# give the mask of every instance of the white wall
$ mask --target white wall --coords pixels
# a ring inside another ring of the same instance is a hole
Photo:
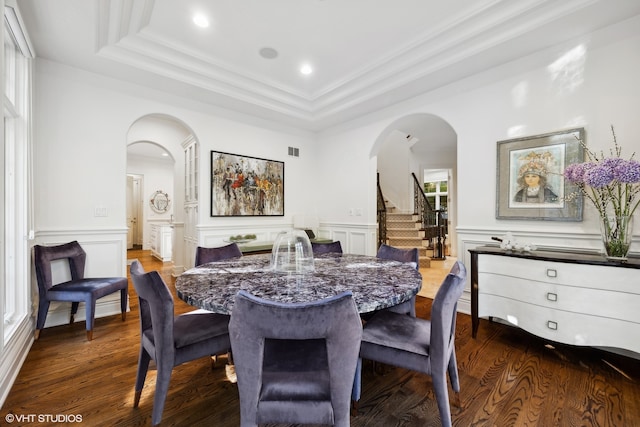
[[[381,189],[386,200],[390,202],[390,207],[395,207],[399,213],[406,213],[413,212],[411,201],[413,199],[412,182],[409,181],[411,168],[410,153],[410,147],[406,139],[406,135],[398,131],[393,131],[384,142],[378,153],[378,163],[377,163],[380,180]]]
[[[307,133],[200,104],[93,74],[38,58],[35,64],[34,82],[35,86],[34,114],[37,119],[34,130],[34,187],[36,243],[54,244],[78,239],[84,245],[101,245],[99,261],[87,259],[87,276],[99,271],[104,275],[126,276],[126,199],[127,143],[137,139],[136,135],[129,135],[130,128],[139,118],[154,114],[166,115],[182,122],[192,130],[200,145],[200,180],[201,196],[200,219],[203,241],[209,232],[229,236],[240,226],[260,233],[262,226],[273,231],[290,228],[293,214],[305,213],[314,214],[315,186],[317,163],[314,158],[313,136]],[[285,161],[285,217],[209,218],[209,154],[211,150],[223,151],[277,160]],[[183,153],[178,141],[165,148],[176,158],[176,170],[183,171]],[[48,325],[62,323],[66,315],[61,309],[50,311]],[[98,316],[120,312],[114,299],[111,305],[98,310]],[[300,147],[300,158],[294,158],[287,155],[287,146]],[[107,217],[95,217],[96,207],[106,208]],[[35,276],[31,282],[32,289],[36,289]],[[174,211],[177,218],[183,212]],[[182,183],[181,177],[173,176]],[[146,187],[143,196],[148,196]]]
[[[466,257],[466,247],[488,241],[490,236],[511,231],[541,245],[598,248],[600,244],[595,212],[587,205],[584,222],[500,221],[495,219],[496,141],[584,125],[588,144],[595,149],[610,147],[609,124],[614,124],[627,155],[640,150],[640,128],[635,124],[640,93],[640,18],[634,19],[572,42],[546,50],[321,133],[318,137],[261,121],[119,82],[41,60],[37,61],[36,83],[35,176],[36,224],[38,232],[54,229],[68,230],[69,238],[79,229],[110,229],[125,235],[125,212],[126,136],[129,126],[140,117],[155,112],[178,118],[192,129],[201,146],[201,182],[200,227],[202,240],[218,240],[230,232],[250,230],[268,236],[291,224],[292,214],[308,214],[320,217],[320,236],[340,239],[347,251],[370,253],[375,252],[377,159],[370,154],[389,124],[407,115],[422,113],[437,115],[452,126],[457,136],[457,219],[461,259]],[[209,218],[209,151],[221,151],[285,161],[285,217]],[[553,75],[548,66],[582,45],[585,53],[567,62],[562,74]],[[106,207],[110,215],[105,218],[92,216],[97,205]],[[287,146],[300,147],[300,158],[287,157]],[[350,214],[361,211],[363,216]]]
[[[404,116],[423,112],[438,116],[450,123],[457,135],[457,217],[460,259],[468,263],[468,248],[491,241],[489,237],[511,231],[523,239],[544,246],[599,249],[600,243],[597,215],[590,206],[585,205],[584,222],[568,222],[499,220],[495,219],[496,183],[496,142],[514,137],[544,133],[579,126],[585,126],[587,144],[594,149],[608,149],[612,144],[609,125],[614,124],[626,157],[640,150],[640,127],[636,121],[640,97],[640,18],[603,30],[588,37],[550,49],[421,96],[322,133],[318,141],[323,148],[319,161],[332,165],[332,169],[321,169],[322,180],[335,187],[337,192],[327,192],[318,199],[319,206],[343,206],[331,212],[320,208],[324,214],[337,224],[351,220],[346,214],[345,206],[361,206],[365,208],[364,218],[370,225],[375,222],[375,197],[371,197],[375,184],[375,172],[368,155],[390,123]],[[563,74],[554,75],[548,67],[568,54],[582,49],[584,54],[566,63]],[[340,189],[340,184],[351,179],[360,186],[358,191],[350,192]],[[334,172],[348,169],[350,174],[340,176]],[[632,247],[632,251],[639,251],[637,240]],[[350,153],[338,156],[332,153]]]

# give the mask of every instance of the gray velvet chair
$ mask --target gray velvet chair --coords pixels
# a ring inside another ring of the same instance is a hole
[[[183,363],[202,357],[227,353],[230,348],[228,329],[229,316],[198,310],[183,314],[174,318],[174,300],[168,288],[157,271],[146,273],[138,261],[133,261],[130,271],[133,283],[139,299],[141,335],[140,349],[135,388],[134,407],[138,407],[149,366],[150,360],[154,360],[157,368],[156,383],[152,415],[152,425],[158,425],[161,420],[173,368]]]
[[[126,277],[84,278],[86,254],[77,240],[69,243],[53,246],[34,245],[34,259],[39,295],[39,303],[35,334],[36,341],[45,324],[48,311],[51,301],[66,301],[71,302],[70,324],[73,324],[80,302],[85,302],[87,339],[92,341],[96,300],[107,295],[120,291],[122,320],[125,321],[128,298],[128,281]],[[52,263],[59,260],[67,260],[70,272],[71,280],[62,283],[54,284],[52,276]]]
[[[455,334],[457,302],[465,287],[466,270],[462,262],[456,262],[444,280],[433,301],[430,321],[384,310],[376,313],[364,326],[360,354],[362,358],[397,366],[431,375],[442,425],[446,427],[451,426],[451,416],[446,375],[448,374],[458,402],[458,394],[460,390],[459,379],[455,351]],[[356,378],[356,385],[359,385],[360,378]]]
[[[196,250],[195,261],[195,265],[196,267],[203,264],[213,262],[224,260],[236,257],[242,257],[243,255],[239,247],[236,243],[231,243],[227,245],[219,247],[202,247],[198,246]]]
[[[323,424],[345,427],[350,425],[350,398],[359,352],[362,327],[357,308],[349,291],[327,299],[306,303],[287,304],[268,301],[242,291],[237,294],[229,326],[240,398],[241,427],[257,426],[262,423]]]
[[[312,249],[314,256],[326,253],[337,253],[342,254],[343,252],[340,241],[337,241],[329,243],[323,243],[311,242]]]
[[[403,249],[398,248],[384,244],[379,247],[376,257],[383,259],[393,260],[406,263],[410,263],[417,271],[419,268],[419,254],[417,248]],[[415,296],[409,300],[390,308],[386,309],[398,313],[408,314],[414,317],[416,316],[415,307]]]

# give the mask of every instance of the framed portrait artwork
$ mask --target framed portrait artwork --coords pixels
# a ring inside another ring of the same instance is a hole
[[[584,148],[580,141],[584,141],[584,128],[576,128],[567,130],[497,142],[497,184],[496,219],[514,219],[560,221],[582,221],[583,201],[581,194],[574,185],[564,179],[563,172],[569,164],[582,162],[584,157]]]
[[[211,210],[210,215],[214,217],[225,216],[284,216],[284,162],[215,151],[211,151]]]

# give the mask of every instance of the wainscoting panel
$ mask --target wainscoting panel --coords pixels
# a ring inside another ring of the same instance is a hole
[[[36,243],[43,245],[57,245],[77,240],[87,254],[85,269],[85,277],[127,277],[126,251],[127,229],[114,228],[112,229],[53,230],[44,230],[36,233]],[[68,324],[71,303],[63,302],[52,302],[47,316],[45,328],[64,324]],[[120,293],[115,293],[99,299],[96,304],[95,318],[113,315],[120,313]],[[60,264],[52,267],[54,284],[70,279],[69,269]],[[32,277],[31,282],[32,308],[33,316],[37,315],[38,296],[37,281],[34,268],[32,262]],[[75,318],[75,322],[84,323],[86,315],[84,303],[81,303]]]

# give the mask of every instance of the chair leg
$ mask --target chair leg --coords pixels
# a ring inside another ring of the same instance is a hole
[[[166,369],[162,369],[162,362],[156,361],[157,367],[156,386],[154,398],[154,403],[152,413],[152,425],[158,425],[161,421],[164,407],[172,372],[172,368]]]
[[[73,324],[75,320],[75,315],[77,312],[79,306],[79,302],[72,302],[71,308],[70,319],[70,324]]]
[[[448,393],[448,389],[445,372],[440,373],[432,373],[432,380],[438,407],[441,419],[441,423],[443,427],[452,427],[451,413]]]
[[[87,340],[91,341],[93,337],[93,329],[95,312],[96,300],[93,296],[89,296],[91,297],[85,301],[86,320]]]
[[[34,339],[38,341],[40,334],[41,330],[43,329],[45,324],[48,311],[51,302],[40,296],[39,302],[38,308],[38,312],[36,324],[36,329],[34,335]]]
[[[210,359],[211,361],[211,370],[214,370],[216,366],[217,360],[217,355],[211,355]]]
[[[128,298],[128,290],[129,289],[125,288],[121,290],[121,313],[122,321],[126,321],[126,313]]]
[[[138,407],[139,402],[141,394],[145,381],[148,370],[149,364],[151,359],[150,356],[143,347],[141,347],[139,355],[138,367],[137,370],[135,386],[134,407]]]

